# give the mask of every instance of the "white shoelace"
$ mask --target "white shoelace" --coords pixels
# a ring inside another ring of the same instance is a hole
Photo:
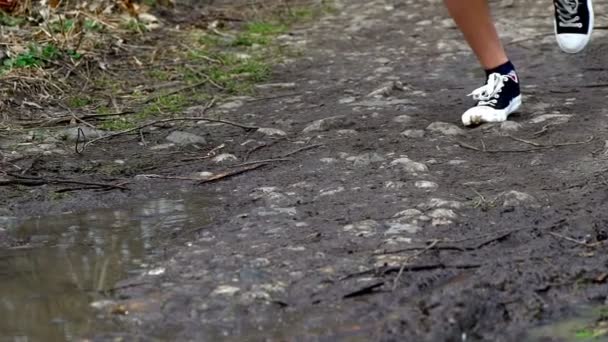
[[[580,28],[584,25],[579,22],[580,18],[577,14],[579,4],[579,0],[553,0],[556,1],[556,5],[559,21],[559,27],[573,27]]]
[[[479,106],[493,106],[497,104],[498,99],[500,95],[499,94],[504,86],[504,82],[508,80],[507,76],[498,73],[494,73],[489,75],[486,85],[483,86],[475,90],[467,96],[472,96],[473,99],[477,101]]]

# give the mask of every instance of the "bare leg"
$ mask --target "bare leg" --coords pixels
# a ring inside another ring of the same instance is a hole
[[[444,0],[445,5],[456,23],[484,69],[491,69],[506,63],[508,59],[496,31],[491,15],[487,0]]]

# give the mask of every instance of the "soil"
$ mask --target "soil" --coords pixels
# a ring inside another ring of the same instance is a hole
[[[313,23],[291,29],[291,43],[306,46],[303,55],[276,67],[271,80],[252,97],[233,98],[209,111],[238,124],[281,130],[247,129],[215,123],[163,127],[148,137],[146,146],[137,139],[120,137],[90,145],[83,154],[39,156],[27,166],[31,174],[104,182],[118,179],[127,181],[130,190],[77,191],[62,199],[50,199],[48,187],[1,187],[0,192],[5,215],[19,216],[113,206],[136,199],[171,196],[182,190],[215,198],[221,210],[185,244],[176,245],[164,264],[165,273],[124,280],[127,285],[116,295],[129,310],[130,336],[145,339],[200,340],[279,340],[512,341],[524,339],[530,329],[574,314],[579,305],[606,305],[608,258],[605,253],[607,228],[608,112],[602,102],[606,96],[605,39],[606,31],[597,31],[588,50],[575,56],[561,54],[552,36],[549,2],[493,2],[499,29],[523,82],[524,108],[508,122],[464,129],[459,116],[472,104],[464,95],[480,85],[484,76],[439,1],[351,0],[336,4],[338,11]],[[206,138],[202,150],[193,146],[154,150],[175,129]],[[141,174],[186,177],[203,172],[224,175],[238,170],[243,173],[210,182],[145,177]],[[187,159],[215,150],[236,157]],[[113,178],[96,171],[113,164],[121,166]],[[608,4],[596,3],[596,13],[606,13]]]

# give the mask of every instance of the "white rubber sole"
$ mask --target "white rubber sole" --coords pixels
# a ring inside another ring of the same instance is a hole
[[[463,114],[462,119],[463,124],[466,126],[478,125],[483,123],[498,122],[503,122],[507,120],[509,115],[519,110],[522,104],[522,95],[515,97],[505,109],[499,110],[486,106],[480,106],[472,107]]]
[[[554,18],[554,31],[558,45],[563,52],[573,54],[577,53],[581,51],[587,46],[590,41],[593,32],[594,26],[594,12],[593,7],[592,0],[587,0],[587,6],[589,10],[590,21],[589,24],[589,29],[587,34],[557,34],[557,23]]]

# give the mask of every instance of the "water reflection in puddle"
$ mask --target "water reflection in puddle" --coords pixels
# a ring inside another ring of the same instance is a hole
[[[138,206],[111,210],[107,209],[32,219],[18,223],[4,220],[3,225],[8,225],[9,234],[14,238],[31,241],[26,245],[15,249],[0,249],[0,341],[61,340],[71,340],[77,337],[98,332],[109,332],[118,328],[107,321],[99,320],[90,305],[92,301],[104,298],[103,292],[111,289],[118,280],[152,269],[154,261],[161,257],[167,243],[173,242],[176,235],[180,236],[204,226],[208,221],[204,209],[206,205],[205,200],[188,198],[180,200],[153,200]]]

